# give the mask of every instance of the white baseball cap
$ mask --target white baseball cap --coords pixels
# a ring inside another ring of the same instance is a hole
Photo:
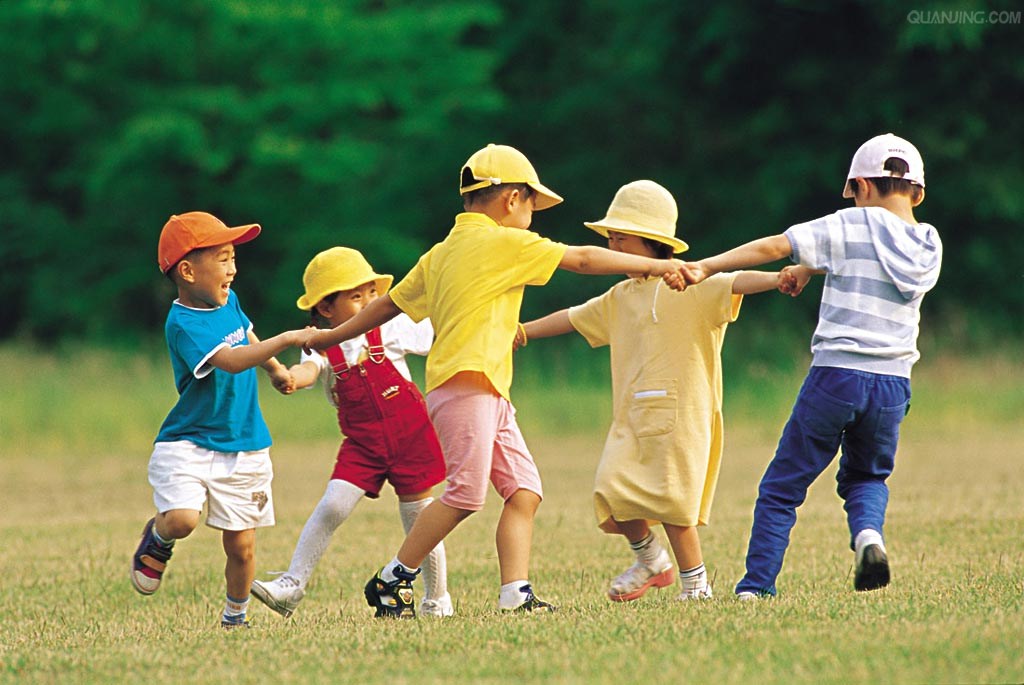
[[[923,159],[915,146],[908,141],[891,133],[887,133],[872,138],[860,146],[853,157],[843,192],[842,197],[847,198],[854,197],[849,188],[849,180],[856,178],[898,177],[920,186],[925,187],[924,166]],[[907,163],[909,169],[906,174],[900,175],[883,168],[885,161],[893,157],[901,159]]]

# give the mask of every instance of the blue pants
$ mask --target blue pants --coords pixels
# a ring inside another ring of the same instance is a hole
[[[796,521],[796,510],[804,501],[809,487],[842,449],[837,478],[837,492],[843,501],[852,538],[863,529],[872,529],[882,533],[888,497],[887,477],[892,473],[900,423],[909,410],[910,384],[907,378],[829,367],[812,367],[801,389],[774,456],[761,480],[746,560],[746,572],[735,591],[776,595],[775,581],[781,570],[792,527]]]

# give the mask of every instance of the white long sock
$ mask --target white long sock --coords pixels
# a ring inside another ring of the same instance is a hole
[[[530,586],[529,580],[518,580],[501,586],[499,594],[499,609],[514,609],[518,607],[526,601],[528,595],[522,591],[522,588]]]
[[[678,575],[680,587],[685,592],[691,592],[700,590],[707,586],[707,575],[705,565],[702,563],[691,569],[680,571]]]
[[[447,593],[446,555],[443,540],[428,554],[421,567],[424,584],[424,599],[439,599]],[[420,513],[433,501],[432,496],[421,500],[405,502],[400,502],[399,509],[404,531],[408,534]]]
[[[653,566],[658,557],[661,553],[663,548],[661,544],[651,531],[645,538],[639,541],[629,543],[637,558],[640,562],[649,567]]]
[[[340,480],[330,480],[323,496],[305,524],[295,549],[287,574],[293,578],[304,588],[329,544],[334,532],[348,517],[365,494],[364,490],[346,481]]]

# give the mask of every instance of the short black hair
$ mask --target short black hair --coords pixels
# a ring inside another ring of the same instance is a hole
[[[885,177],[875,177],[864,179],[873,183],[881,196],[886,197],[893,194],[904,195],[910,197],[912,201],[917,202],[923,191],[922,187],[918,184],[901,177],[909,172],[909,164],[904,160],[897,157],[890,157],[883,163],[883,169],[897,175]],[[856,195],[856,186],[855,179],[849,179],[848,183],[851,194]]]
[[[656,258],[661,259],[671,259],[674,254],[674,247],[663,242],[648,238],[642,238],[644,244],[654,252]]]
[[[524,199],[529,199],[535,192],[530,186],[524,183],[504,183],[489,185],[463,194],[464,203],[471,204],[490,201],[494,197],[509,189],[519,190]],[[460,187],[464,188],[475,184],[479,182],[474,176],[470,167],[463,168]]]

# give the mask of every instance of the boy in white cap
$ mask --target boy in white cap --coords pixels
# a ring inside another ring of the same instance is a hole
[[[337,528],[346,520],[363,497],[377,498],[385,479],[391,483],[399,500],[399,512],[404,529],[408,533],[420,512],[433,501],[430,490],[445,478],[445,463],[421,394],[412,381],[405,354],[427,355],[434,336],[429,318],[415,324],[404,313],[363,335],[327,349],[325,353],[305,353],[291,371],[297,389],[311,386],[321,379],[329,402],[336,408],[339,425],[344,438],[326,491],[303,528],[287,572],[272,581],[253,581],[252,592],[259,600],[283,616],[290,617],[303,597],[307,583]],[[389,289],[393,276],[377,274],[359,251],[350,248],[335,247],[315,255],[303,274],[304,293],[296,302],[299,309],[311,312],[314,325],[334,327],[348,320]],[[439,543],[428,555],[423,565],[425,592],[420,613],[433,616],[451,616],[454,610],[446,582],[446,561],[443,543]]]
[[[197,527],[203,507],[207,507],[206,525],[221,530],[227,561],[225,571],[227,597],[221,623],[226,629],[245,625],[251,583],[255,574],[255,528],[274,525],[269,433],[258,404],[255,367],[259,365],[267,371],[275,388],[286,394],[294,389],[290,372],[273,356],[305,339],[301,330],[289,331],[260,342],[231,287],[236,275],[234,246],[254,239],[262,230],[257,223],[230,228],[212,214],[191,212],[170,217],[159,238],[158,265],[177,287],[178,294],[166,319],[165,332],[179,399],[166,418],[157,437],[148,470],[158,514],[147,522],[132,561],[131,584],[140,594],[152,595],[159,587],[176,540],[186,537]]]
[[[635,275],[585,303],[525,324],[518,342],[578,331],[592,347],[610,346],[612,375],[613,417],[595,479],[594,506],[599,528],[608,533],[624,535],[636,556],[636,562],[611,582],[608,595],[612,601],[633,601],[651,589],[670,586],[677,575],[671,558],[649,528],[652,523],[662,523],[679,569],[680,600],[711,598],[697,527],[708,524],[723,447],[721,347],[728,324],[737,319],[743,295],[773,290],[779,285],[779,273],[741,272],[714,276],[699,286],[675,293],[663,287],[661,279]],[[689,247],[676,237],[677,204],[669,191],[653,181],[639,180],[619,188],[603,220],[584,225],[607,238],[611,250],[652,257],[668,257]]]
[[[803,502],[808,488],[842,449],[836,490],[844,502],[855,558],[854,589],[867,592],[889,584],[890,570],[882,532],[888,498],[887,479],[893,469],[900,423],[910,407],[910,370],[919,357],[917,342],[922,298],[938,281],[943,247],[935,227],[916,221],[912,210],[924,200],[924,164],[914,145],[890,133],[869,139],[855,152],[842,194],[856,205],[807,223],[794,225],[782,234],[756,240],[722,254],[693,263],[665,280],[696,283],[715,273],[790,257],[801,266],[791,267],[789,287],[794,295],[802,289],[813,271],[826,274],[818,325],[811,342],[812,364],[772,460],[761,480],[746,561],[746,573],[735,589],[742,600],[774,595],[797,509]]]
[[[498,605],[501,610],[528,612],[549,611],[554,607],[536,597],[528,576],[534,517],[543,495],[539,473],[519,430],[509,396],[512,373],[512,351],[525,285],[544,285],[557,268],[592,274],[635,273],[658,276],[682,267],[682,262],[629,255],[591,246],[572,247],[557,243],[529,231],[533,212],[554,206],[563,199],[540,183],[534,168],[523,154],[510,146],[490,145],[473,154],[460,170],[460,190],[466,211],[459,214],[447,238],[429,250],[401,282],[348,321],[332,330],[312,334],[306,346],[321,349],[361,334],[405,311],[414,321],[430,316],[437,336],[426,363],[427,406],[444,450],[448,481],[445,493],[422,512],[395,557],[368,581],[364,594],[378,616],[412,616],[412,584],[426,555],[463,520],[483,507],[489,480],[504,501],[496,536],[501,582]]]

